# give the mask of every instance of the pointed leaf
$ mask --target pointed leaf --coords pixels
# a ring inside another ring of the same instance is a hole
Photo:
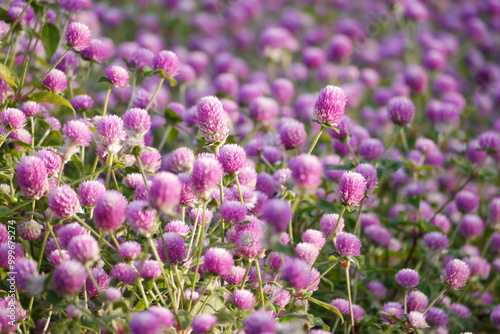
[[[0,63],[0,76],[5,80],[7,84],[15,90],[18,88],[19,80],[19,79],[15,73],[8,67]]]
[[[37,102],[55,104],[63,105],[75,111],[73,107],[70,102],[63,97],[59,95],[49,92],[37,92],[39,93],[35,93],[28,96],[27,99],[30,100]]]
[[[54,54],[57,50],[58,42],[59,44],[60,34],[58,29],[55,24],[48,23],[42,28],[41,35],[42,42],[47,55],[48,59],[51,59]]]
[[[337,308],[329,304],[322,301],[316,299],[312,297],[309,297],[306,299],[330,311],[335,313],[340,319],[342,324],[344,321],[343,317],[342,315]]]

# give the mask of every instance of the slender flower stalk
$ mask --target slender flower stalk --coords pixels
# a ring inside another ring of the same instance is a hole
[[[346,206],[342,206],[338,219],[334,228],[328,236],[324,244],[320,250],[318,254],[318,256],[311,267],[315,268],[314,267],[318,260],[320,256],[324,251],[325,248],[328,243],[332,238],[335,233],[344,214],[346,210]]]
[[[309,148],[308,154],[311,154],[315,147],[325,128],[325,125],[322,124],[318,133],[312,143],[310,149]]]
[[[72,48],[67,48],[65,51],[55,63],[50,67],[48,71],[46,71],[42,78],[38,81],[26,96],[28,96],[35,91],[38,87],[47,77],[54,68],[61,62],[71,49]]]

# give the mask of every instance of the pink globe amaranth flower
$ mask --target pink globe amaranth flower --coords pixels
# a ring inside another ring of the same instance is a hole
[[[84,265],[79,262],[75,260],[68,260],[59,264],[55,269],[53,273],[52,280],[52,287],[57,294],[63,297],[68,298],[72,298],[76,294],[80,292],[82,288],[87,275]]]
[[[266,97],[257,97],[250,103],[249,110],[250,115],[255,121],[264,123],[265,122],[269,123],[274,120],[279,114],[279,105],[274,99]]]
[[[222,73],[217,76],[214,81],[215,90],[221,93],[229,96],[233,98],[237,98],[239,91],[239,85],[238,78],[234,74],[230,73]],[[226,106],[234,101],[226,99],[222,101],[224,105],[224,110],[228,111]]]
[[[416,287],[419,283],[419,273],[414,270],[404,268],[406,269],[401,269],[396,275],[396,281],[402,288],[410,290]]]
[[[30,199],[38,200],[45,195],[49,188],[47,176],[47,170],[43,160],[41,158],[34,156],[27,156],[22,158],[16,167],[17,173],[17,181],[18,185],[25,196]]]
[[[138,270],[141,268],[141,278],[145,280],[148,280],[157,278],[161,276],[162,270],[159,264],[156,260],[146,260],[141,263],[141,261],[136,261],[135,266]],[[142,269],[141,267],[142,264]]]
[[[211,196],[212,191],[221,180],[223,173],[223,167],[217,160],[212,157],[208,155],[199,155],[195,160],[191,177],[191,188],[194,194],[199,198],[203,200],[208,200]]]
[[[13,140],[16,141],[20,141],[25,143],[26,144],[30,145],[32,140],[32,136],[31,136],[30,132],[25,129],[20,129],[9,133],[8,137]],[[15,143],[12,143],[14,147],[21,152],[26,152],[26,149],[19,145]],[[2,131],[1,128],[0,131]]]
[[[54,213],[55,217],[66,218],[75,215],[80,208],[80,203],[77,195],[75,191],[68,185],[63,185],[55,188],[51,190],[48,196],[47,203],[49,207]]]
[[[417,290],[413,290],[415,291],[411,291],[408,295],[407,302],[408,311],[414,311],[423,312],[426,308],[428,305],[428,297],[423,293]]]
[[[358,206],[365,195],[366,189],[366,181],[364,177],[360,173],[348,171],[341,175],[336,192],[336,198],[341,204],[353,207]]]
[[[368,163],[361,163],[355,168],[355,172],[360,174],[365,178],[366,184],[366,193],[367,195],[373,193],[378,186],[378,180],[377,169],[372,165]]]
[[[247,214],[248,210],[246,206],[239,201],[225,201],[220,208],[220,212],[224,220],[231,223],[243,223]]]
[[[23,257],[17,261],[14,265],[14,269],[12,271],[14,275],[15,279],[15,284],[22,290],[26,290],[30,287],[29,281],[38,276],[39,276],[38,271],[38,266],[36,261],[32,259]]]
[[[131,173],[126,175],[125,181],[128,186],[133,189],[136,189],[140,184],[144,184],[144,181],[142,175],[139,173]]]
[[[99,151],[104,152],[108,152],[117,153],[121,148],[123,144],[126,134],[123,128],[123,119],[116,115],[107,115],[99,118],[96,125],[96,131],[100,136],[97,147]]]
[[[499,223],[500,225],[500,198],[494,198],[489,204],[488,208],[489,208],[488,218],[493,226],[498,226]]]
[[[424,314],[420,312],[416,311],[411,311],[408,315],[408,320],[411,326],[415,328],[420,328],[424,326],[425,324],[426,319]]]
[[[394,123],[403,126],[409,125],[413,122],[415,114],[415,106],[411,100],[405,97],[394,97],[390,99],[387,105],[387,109],[389,114],[389,116]]]
[[[59,70],[54,68],[47,76],[43,81],[42,84],[49,88],[52,92],[57,94],[62,92],[66,89],[68,84],[68,80],[65,73]],[[46,72],[45,70],[44,74],[44,76]]]
[[[150,50],[143,48],[139,48],[129,57],[128,62],[131,66],[142,71],[148,66],[150,67],[153,65],[153,61],[154,55]]]
[[[49,148],[44,148],[36,153],[35,156],[36,156],[42,159],[44,163],[47,170],[48,175],[49,175],[53,176],[58,174],[62,161],[61,157],[51,149]]]
[[[480,149],[489,153],[498,153],[500,150],[500,135],[496,132],[492,131],[488,131],[483,133],[478,137],[479,145]]]
[[[141,248],[140,244],[134,241],[127,241],[120,245],[120,247],[118,251],[118,253],[122,258],[127,259],[135,259],[141,252]]]
[[[130,322],[130,329],[132,334],[158,334],[160,330],[160,323],[156,314],[150,311],[143,311],[135,314]]]
[[[185,245],[184,240],[179,234],[172,232],[168,232],[163,234],[163,239],[160,237],[158,238],[157,243],[158,252],[161,260],[165,263],[169,263],[172,265],[177,265],[181,263],[185,260],[187,254],[187,250]],[[166,257],[165,252],[168,256],[168,262]]]
[[[154,178],[150,187],[149,194],[149,201],[152,206],[160,212],[167,214],[173,214],[175,207],[179,204],[181,193],[181,183],[178,177],[174,174],[167,172],[158,172]]]
[[[433,327],[438,327],[445,326],[448,322],[448,316],[445,310],[442,309],[437,307],[431,307],[425,314],[425,316],[427,323]]]
[[[143,109],[137,108],[133,108],[126,111],[123,115],[123,120],[125,129],[129,135],[135,135],[133,134],[143,135],[150,130],[151,126],[151,118],[147,111]]]
[[[457,303],[453,303],[452,305],[451,303],[450,309],[461,318],[469,318],[472,316],[472,312],[470,308],[465,305]]]
[[[323,166],[319,158],[313,155],[309,154],[302,154],[295,157],[290,160],[289,165],[292,172],[292,176],[294,180],[297,184],[302,192],[309,193],[314,193],[319,186],[322,182]]]
[[[294,149],[302,147],[305,143],[307,138],[307,134],[305,130],[304,124],[298,121],[294,120],[290,120],[285,122],[279,129],[279,133],[281,142],[286,149]]]
[[[326,59],[326,55],[323,49],[317,47],[310,46],[305,48],[302,51],[301,57],[304,64],[310,69],[316,69],[320,67],[325,63]]]
[[[188,174],[179,174],[179,179],[181,183],[181,192],[179,201],[179,205],[182,206],[186,206],[196,202],[196,197],[193,192],[191,186],[191,176]]]
[[[180,62],[178,57],[173,51],[163,50],[153,57],[153,69],[156,70],[160,69],[164,71],[166,76],[173,78],[178,74],[179,70]]]
[[[164,155],[162,168],[163,170],[178,174],[183,173],[191,173],[195,159],[194,153],[190,148],[186,147],[182,147],[177,149],[176,149],[165,156]]]
[[[157,317],[157,321],[159,321],[161,325],[165,327],[169,327],[175,325],[175,317],[174,313],[167,308],[165,307],[156,306],[152,306],[149,311],[156,315]]]
[[[155,222],[157,211],[151,208],[147,208],[148,206],[148,201],[137,200],[130,202],[125,210],[126,220],[131,225],[133,229],[138,231],[141,235],[148,235],[153,232],[156,225]]]
[[[88,110],[92,108],[94,104],[94,100],[89,95],[85,94],[75,96],[71,101],[71,104],[75,110],[80,111],[84,110]]]
[[[67,43],[76,51],[81,51],[88,47],[92,39],[92,34],[88,26],[82,23],[78,22],[71,22],[68,26],[65,35]]]
[[[299,291],[306,288],[310,285],[312,276],[311,269],[309,265],[305,262],[299,259],[294,258],[287,261],[281,270],[281,274],[284,280],[288,282],[296,291]]]
[[[263,310],[259,310],[250,314],[248,318],[245,323],[245,334],[258,334],[271,333],[275,333],[277,326],[275,318],[270,312]]]
[[[245,150],[240,145],[236,144],[226,144],[221,147],[219,151],[219,155],[217,157],[223,168],[225,173],[230,174],[235,174],[239,173],[242,169],[246,167],[247,161]]]
[[[423,238],[424,244],[430,249],[434,251],[442,251],[448,247],[449,243],[447,236],[440,232],[430,232],[426,234],[425,234]]]
[[[379,158],[382,154],[384,150],[384,147],[382,141],[378,139],[374,138],[370,138],[362,141],[359,146],[359,154],[366,160],[370,161]]]
[[[279,199],[271,199],[264,204],[263,212],[261,218],[271,225],[276,232],[279,233],[286,231],[291,220],[292,214],[291,209],[287,201]]]
[[[105,42],[98,39],[92,39],[88,47],[81,51],[82,58],[91,61],[101,64],[102,63],[109,58],[108,51]]]
[[[238,286],[243,282],[243,280],[245,273],[245,268],[240,266],[232,266],[230,273],[222,276],[222,279],[228,283],[228,284]]]
[[[59,244],[61,248],[67,248],[70,242],[74,237],[84,235],[88,235],[89,232],[88,232],[86,228],[82,226],[78,223],[72,223],[65,225],[59,229],[57,239]]]
[[[65,312],[66,310],[67,318],[70,319],[76,319],[82,317],[82,313],[78,306],[73,304],[71,304],[67,306]]]
[[[373,225],[371,225],[365,228],[365,234],[367,237],[378,245],[384,247],[388,247],[392,239],[392,233],[387,229],[381,226]]]
[[[126,263],[118,263],[112,268],[110,273],[112,278],[124,283],[124,284],[129,285],[134,283],[137,277],[137,272],[134,267]]]
[[[254,294],[251,291],[243,289],[238,289],[233,292],[232,299],[233,302],[238,309],[249,309],[254,307],[256,303],[256,299]]]
[[[72,258],[76,259],[82,262],[93,262],[97,261],[100,257],[100,251],[99,246],[95,238],[89,235],[81,235],[73,237],[68,245],[68,252]]]
[[[362,245],[361,241],[358,237],[350,233],[344,232],[339,234],[336,241],[335,248],[340,255],[344,257],[351,257],[360,255],[360,250]]]
[[[310,265],[312,265],[315,261],[319,254],[319,249],[313,244],[305,242],[300,242],[302,243],[297,244],[295,248],[295,252],[298,258]]]
[[[279,103],[279,104],[284,106],[289,105],[293,97],[295,92],[293,84],[290,80],[283,78],[278,78],[272,83],[271,87],[271,91],[272,95]]]
[[[27,4],[26,2],[17,0],[13,2],[12,2],[8,8],[7,11],[8,16],[13,20],[11,21],[15,21],[19,18],[25,7],[26,11],[24,12],[19,20],[19,24],[21,24],[26,25],[31,24],[34,19],[35,15],[33,8],[29,6],[26,8]]]
[[[143,153],[140,158],[143,165],[144,170],[149,173],[155,173],[161,166],[161,155],[157,149],[152,147],[146,147]]]
[[[197,104],[196,107],[199,129],[207,144],[211,145],[214,144],[218,145],[225,142],[229,134],[229,130],[227,116],[223,109],[223,105],[217,97],[209,96],[200,99]]]
[[[458,259],[450,260],[444,269],[444,274],[445,282],[449,285],[451,289],[456,290],[461,288],[466,285],[468,279],[471,273],[470,267],[463,261]]]
[[[320,91],[320,93],[314,107],[313,115],[316,120],[321,124],[331,127],[331,126],[336,127],[340,122],[344,114],[347,101],[346,93],[339,87],[328,85]]]
[[[478,195],[470,191],[464,190],[463,190],[458,193],[457,194],[455,198],[455,204],[457,208],[458,209],[462,212],[466,213],[469,212],[473,212],[478,208],[479,204],[479,199]]]
[[[366,284],[366,289],[372,293],[373,293],[376,299],[381,300],[385,299],[385,297],[387,293],[387,288],[381,283],[378,281],[374,280]]]
[[[95,286],[89,275],[86,279],[86,291],[89,297],[99,297],[100,293],[99,290],[104,293],[109,287],[110,279],[108,275],[104,269],[95,267],[91,269],[92,276],[93,276],[98,286],[99,291]]]
[[[428,79],[426,71],[420,65],[414,64],[410,64],[406,69],[404,73],[404,78],[405,84],[411,88],[411,90],[417,94],[423,93],[427,87]]]
[[[12,243],[7,242],[0,245],[0,268],[10,269],[11,261],[16,262],[24,256],[24,251],[20,244],[16,243],[12,246]]]
[[[403,306],[401,303],[395,302],[387,302],[382,306],[381,310],[386,313],[396,316],[398,319],[402,319],[402,317],[404,313]],[[387,315],[383,314],[379,317],[384,321],[382,322],[392,324],[396,322],[397,321],[393,319]]]
[[[490,320],[492,324],[495,328],[500,330],[500,305],[497,305],[491,313],[490,316]]]
[[[222,276],[229,275],[231,272],[234,261],[233,257],[230,252],[225,249],[217,247],[212,247],[206,251],[204,259],[204,267],[206,271]]]
[[[174,232],[184,237],[188,235],[190,228],[185,222],[179,220],[175,220],[170,222],[165,226],[165,231],[168,232]]]
[[[138,185],[135,190],[135,200],[148,200],[148,197],[149,193],[144,182]],[[149,187],[150,187],[152,183],[153,182],[148,180],[147,182]]]
[[[325,244],[326,240],[321,231],[313,229],[309,229],[302,233],[301,237],[303,242],[310,243],[314,245],[319,248],[323,247],[324,243]]]
[[[88,147],[92,139],[92,133],[87,124],[82,121],[78,120],[69,120],[62,129],[66,139],[77,144],[78,145]]]
[[[14,130],[22,129],[25,126],[26,122],[26,116],[21,110],[13,108],[8,108],[6,109],[0,113],[0,123],[6,127],[10,126],[11,129]]]
[[[262,230],[260,229],[254,230],[250,229],[248,230],[244,230],[237,234],[236,237],[235,244],[237,252],[242,256],[246,258],[253,259],[258,257],[263,251],[263,247],[261,242],[262,238]]]
[[[216,315],[212,314],[202,314],[197,316],[193,319],[193,320],[191,324],[192,330],[193,328],[193,333],[198,334],[206,333],[210,331],[216,325],[217,321],[218,320]]]
[[[431,155],[436,152],[438,148],[436,144],[433,140],[425,138],[418,138],[416,141],[416,148],[421,152],[426,155]]]
[[[106,74],[107,78],[111,81],[112,84],[118,87],[123,87],[128,85],[129,83],[129,77],[128,70],[120,66],[116,65],[112,65],[106,69]]]
[[[26,101],[21,105],[20,109],[24,114],[27,117],[32,117],[37,114],[39,113],[39,105],[37,102],[33,101]]]
[[[481,217],[477,215],[471,214],[467,214],[463,216],[462,223],[459,228],[460,233],[465,239],[469,240],[478,237],[482,235],[484,230],[484,223]]]
[[[80,201],[83,206],[95,207],[96,203],[99,196],[106,192],[106,187],[102,182],[98,181],[93,181],[87,180],[82,182],[78,188],[78,193]]]
[[[113,233],[121,227],[125,219],[125,212],[127,204],[127,200],[122,194],[114,190],[108,190],[97,199],[96,206],[94,210],[94,221],[97,228],[104,233]]]

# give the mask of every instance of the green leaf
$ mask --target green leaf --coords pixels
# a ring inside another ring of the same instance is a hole
[[[418,209],[420,206],[420,198],[419,196],[417,197],[411,198],[408,200],[410,204],[414,207]]]
[[[30,100],[37,102],[55,104],[63,105],[75,111],[73,107],[70,102],[63,97],[59,95],[49,92],[37,92],[39,93],[35,93],[28,96],[27,99]]]
[[[318,204],[318,208],[324,211],[329,214],[334,213],[339,213],[340,211],[337,207],[337,206],[332,203],[328,202],[324,200],[321,200],[319,206]]]
[[[170,143],[176,139],[179,134],[179,130],[175,129],[177,128],[172,128],[169,134],[168,135],[168,142]]]
[[[174,125],[183,121],[183,120],[175,111],[170,108],[166,108],[165,113],[165,117],[167,121],[167,124],[172,125]]]
[[[81,324],[79,320],[78,320],[61,319],[53,324],[51,328],[50,327],[50,332],[53,334],[66,334],[77,333],[81,333]]]
[[[13,22],[12,20],[5,9],[4,8],[0,8],[0,21],[3,21],[7,23],[11,23]]]
[[[55,24],[48,23],[42,28],[41,35],[42,42],[48,58],[51,59],[54,54],[57,50],[58,43],[60,38],[60,34],[58,29]]]
[[[79,156],[77,154],[73,154],[71,158],[71,160],[77,167],[81,172],[83,169],[83,165],[81,161]]]
[[[342,325],[344,321],[344,320],[342,315],[337,308],[329,304],[322,301],[316,299],[312,297],[309,297],[306,299],[330,311],[335,313],[341,320]]]
[[[383,174],[391,174],[393,173],[402,167],[407,163],[405,162],[392,159],[381,159],[380,161],[380,165],[383,172]]]
[[[142,299],[136,304],[135,309],[135,311],[141,311],[145,309],[146,307],[146,305],[144,299]]]
[[[14,170],[14,168],[9,166],[5,166],[5,167],[0,168],[0,178],[9,179],[7,180],[12,180],[13,177],[15,173]]]
[[[360,269],[363,267],[365,261],[365,257],[363,255],[359,255],[357,256],[351,257],[352,262],[354,262],[359,270]]]
[[[171,77],[167,77],[170,83],[171,87],[175,87],[177,85],[177,81],[173,78]]]
[[[0,76],[5,80],[7,84],[15,90],[18,88],[19,83],[19,79],[16,74],[15,72],[14,72],[8,67],[0,63]]]
[[[60,303],[62,300],[63,299],[52,291],[50,289],[47,293],[46,300],[44,301],[48,304],[52,304],[54,305]]]
[[[27,151],[28,151],[32,148],[31,147],[30,145],[18,140],[13,140],[15,141],[11,141],[11,143],[15,144],[19,146],[20,146]]]
[[[353,168],[355,166],[352,164],[347,164],[343,165],[325,165],[324,168],[326,170],[349,170]]]
[[[99,78],[98,83],[106,82],[107,83],[112,84],[112,83],[109,78],[103,76]]]

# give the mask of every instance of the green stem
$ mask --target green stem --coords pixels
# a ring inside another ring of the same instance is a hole
[[[100,237],[101,237],[99,233],[98,233],[92,228],[84,221],[79,217],[76,215],[74,215],[73,218],[78,221],[81,225],[88,229],[96,238],[101,239]],[[102,241],[108,246],[112,249],[115,249],[115,247],[105,239],[103,238],[102,237]]]
[[[26,6],[25,6],[20,14],[11,26],[9,30],[6,35],[2,38],[1,44],[5,46],[5,42],[8,38],[11,33],[12,33],[25,12],[31,4],[33,0],[29,0]]]
[[[151,99],[145,109],[147,112],[153,103],[160,89],[163,84],[165,78],[162,76],[154,93]]]
[[[205,293],[207,290],[209,286],[212,282],[215,276],[211,276],[206,284],[203,289],[199,296],[201,297],[197,299],[192,306],[192,307],[188,313],[186,317],[187,318],[189,318],[189,316],[194,309],[198,302]],[[209,298],[207,295],[205,299],[207,299]],[[200,309],[201,311],[201,308]]]
[[[113,86],[114,85],[110,84],[106,93],[105,101],[104,102],[102,115],[105,116],[107,112],[107,108],[111,91]]]
[[[31,203],[35,202],[35,200],[30,200],[32,201],[25,202],[11,209],[6,212],[1,214],[0,217],[1,218],[5,216],[9,215],[13,212],[30,204]]]
[[[205,214],[207,202],[203,202],[202,209],[203,210],[202,215],[202,223],[200,232],[199,236],[200,238],[198,247],[198,252],[196,261],[196,265],[195,269],[194,274],[191,290],[190,300],[188,306],[188,311],[190,311],[192,306],[193,296],[197,280],[198,272],[200,264],[201,254],[202,256],[203,241],[205,237],[204,235],[205,227],[205,218],[206,220]]]
[[[235,179],[239,195],[241,203],[242,204],[244,205],[244,200],[242,194],[240,183],[238,177],[238,176],[237,174]]]
[[[263,285],[262,282],[260,266],[258,260],[258,259],[253,260],[255,261],[256,268],[259,285],[259,292],[261,300],[261,305],[263,305],[264,307],[265,301],[263,289]]]
[[[325,128],[325,125],[321,124],[321,127],[312,144],[308,152],[308,154],[311,154],[315,147]]]
[[[51,130],[50,129],[46,130],[46,131],[40,140],[38,144],[38,146],[41,146],[44,141],[49,134],[50,134]]]
[[[90,63],[88,67],[85,78],[78,91],[77,92],[78,95],[83,89],[90,76],[90,74],[92,70],[93,65],[93,61],[90,61]]]
[[[337,265],[338,265],[339,261],[338,259],[325,271],[316,279],[306,288],[306,292],[307,291],[319,280],[325,276]]]
[[[404,127],[400,127],[400,132],[403,145],[405,152],[408,152],[409,150],[408,144],[405,132]]]
[[[68,48],[61,56],[50,68],[44,75],[35,85],[30,91],[28,94],[25,94],[28,96],[38,88],[38,87],[45,79],[50,73],[62,60],[70,50],[70,48]]]
[[[240,289],[243,289],[245,285],[246,281],[247,278],[250,270],[252,261],[249,261],[247,266],[246,269],[245,274],[244,274],[242,282],[240,286]]]
[[[347,262],[345,269],[346,280],[347,288],[348,295],[349,309],[351,321],[352,333],[355,334],[354,319],[353,311],[352,306],[351,290],[350,285],[349,268],[350,262]]]
[[[158,147],[158,151],[161,152],[164,146],[167,142],[168,140],[168,136],[172,128],[172,126],[168,124],[163,135],[161,139],[160,143]]]
[[[353,150],[350,144],[348,138],[345,142],[347,147],[348,147],[348,149],[356,165],[359,165],[359,160]]]
[[[314,267],[318,260],[321,254],[322,254],[328,243],[332,238],[338,227],[341,219],[345,212],[346,208],[345,206],[342,206],[342,208],[338,219],[335,227],[329,235],[321,249],[319,253],[318,252],[318,256],[311,267],[314,268]]]
[[[436,302],[447,290],[448,288],[446,285],[441,291],[435,298],[427,307],[424,311],[423,314],[425,314]]]
[[[364,200],[367,197],[363,197],[363,198],[360,203],[359,210],[356,220],[353,232],[355,236],[356,234],[357,236],[357,232],[359,224],[360,218],[362,211]]]
[[[109,159],[106,179],[105,186],[108,187],[111,174],[112,167],[113,163],[113,158],[114,154],[112,153],[110,153],[110,155]],[[146,185],[147,187],[147,182]]]

